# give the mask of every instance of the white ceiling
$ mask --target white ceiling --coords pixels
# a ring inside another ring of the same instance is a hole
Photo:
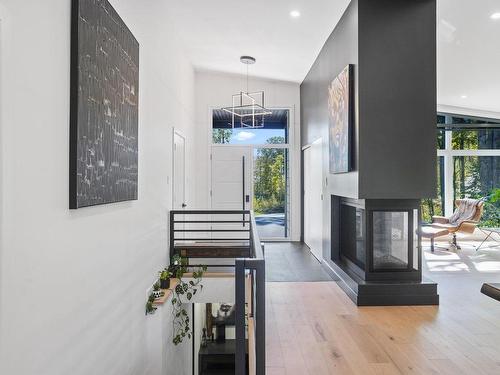
[[[500,11],[500,0],[438,0],[438,103],[441,104],[496,112],[500,113],[500,20],[491,20],[490,15]]]
[[[171,2],[168,22],[172,22],[186,48],[186,52],[196,69],[242,74],[245,70],[239,60],[239,55],[251,55],[257,58],[257,64],[250,67],[250,75],[287,81],[302,82],[324,43],[348,5],[349,0],[254,0],[250,1],[232,0],[176,0]],[[500,12],[500,0],[438,0],[438,104],[500,112],[500,20],[490,20],[491,13]],[[293,10],[301,11],[301,17],[294,19],[288,14]]]
[[[257,59],[257,64],[250,67],[250,75],[287,81],[301,82],[309,70],[326,40],[338,22],[350,1],[346,0],[254,0],[250,1],[236,0],[176,0],[171,2],[172,17],[170,21],[175,23],[188,53],[196,69],[236,73],[241,74],[247,70],[239,61],[240,55],[251,55]],[[298,18],[291,18],[289,12],[297,9],[302,15]]]

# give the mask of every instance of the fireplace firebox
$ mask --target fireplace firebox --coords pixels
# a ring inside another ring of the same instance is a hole
[[[371,199],[363,200],[332,196],[332,243],[331,256],[334,271],[340,279],[341,284],[355,302],[362,305],[438,304],[437,284],[422,279],[421,262],[421,247],[418,228],[420,215],[420,200],[381,200]]]

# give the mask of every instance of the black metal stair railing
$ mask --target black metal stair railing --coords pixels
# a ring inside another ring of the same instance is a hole
[[[234,258],[234,264],[210,264],[209,267],[234,267],[235,275],[235,313],[236,337],[235,370],[236,375],[265,375],[266,352],[265,339],[265,267],[264,248],[260,241],[253,211],[247,210],[175,210],[170,212],[170,246],[171,252],[179,254],[187,258],[208,258],[212,260],[223,258]],[[247,364],[247,345],[248,347],[248,367]],[[190,266],[196,266],[190,262]]]
[[[249,369],[248,373],[251,375],[265,375],[265,359],[266,353],[265,336],[265,265],[264,250],[259,238],[255,222],[254,216],[252,211],[250,224],[251,232],[251,245],[253,254],[253,258],[236,259],[235,281],[236,323],[236,375],[247,375],[247,370],[245,365],[246,347],[247,340],[246,333],[255,339],[248,341],[255,345],[248,348],[249,354]],[[248,332],[245,332],[246,324],[245,319],[253,320],[253,324],[248,324]],[[247,286],[246,277],[250,281]],[[247,305],[248,313],[244,312]]]

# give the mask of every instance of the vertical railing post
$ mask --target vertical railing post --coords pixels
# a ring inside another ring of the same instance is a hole
[[[168,253],[168,257],[167,261],[169,265],[170,264],[170,260],[173,255],[174,249],[175,238],[174,235],[174,212],[172,211],[170,211],[170,221],[169,226],[170,224],[170,230],[169,237],[170,247]]]
[[[255,312],[256,331],[255,335],[256,367],[256,375],[265,375],[266,371],[266,349],[265,328],[266,324],[265,317],[265,307],[266,303],[265,290],[265,260],[258,260],[256,263],[256,282],[255,291],[256,295]],[[260,246],[259,242],[258,246]]]
[[[245,259],[236,259],[235,262],[235,322],[236,343],[235,364],[236,375],[246,375],[246,354],[245,311]]]

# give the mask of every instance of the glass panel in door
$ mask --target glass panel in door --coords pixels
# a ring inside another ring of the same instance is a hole
[[[254,148],[253,199],[253,208],[256,218],[256,222],[260,237],[266,239],[288,238],[288,224],[289,218],[288,211],[288,150],[281,148]]]

